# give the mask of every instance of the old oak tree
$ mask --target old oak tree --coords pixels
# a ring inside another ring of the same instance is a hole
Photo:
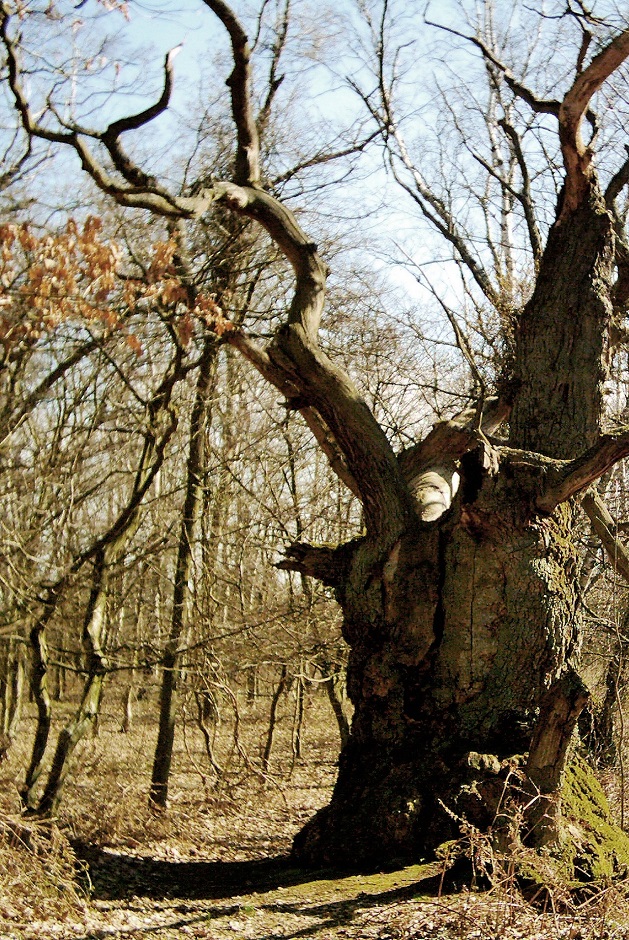
[[[228,83],[237,144],[231,178],[202,184],[182,196],[144,170],[123,147],[124,134],[146,130],[168,108],[174,77],[173,55],[166,57],[163,93],[153,105],[94,130],[34,109],[23,73],[19,13],[4,1],[0,23],[11,95],[25,135],[75,150],[86,174],[120,206],[142,209],[171,221],[202,218],[217,207],[253,221],[265,230],[294,271],[294,289],[283,322],[264,346],[241,328],[226,329],[224,336],[301,414],[336,472],[363,506],[364,534],[339,547],[293,544],[282,565],[332,585],[344,616],[343,632],[350,649],[348,688],[355,710],[350,738],[341,752],[338,780],[330,803],[307,824],[294,843],[295,856],[306,863],[368,864],[426,854],[457,833],[459,818],[481,828],[508,828],[514,816],[523,822],[524,837],[534,846],[554,843],[561,835],[560,787],[575,726],[589,695],[577,669],[582,626],[574,578],[578,560],[574,532],[582,495],[629,450],[629,430],[604,433],[604,387],[613,346],[622,336],[629,285],[629,249],[617,203],[629,178],[629,161],[620,162],[604,188],[596,168],[596,126],[591,101],[629,57],[629,28],[599,29],[593,53],[586,9],[577,4],[583,43],[575,48],[575,66],[558,98],[543,98],[518,79],[482,34],[458,35],[476,49],[494,82],[501,82],[522,106],[554,123],[563,163],[563,185],[544,245],[529,211],[526,165],[516,130],[503,115],[500,129],[510,141],[523,188],[518,191],[534,250],[534,283],[522,308],[510,311],[511,353],[493,397],[483,397],[468,411],[438,425],[422,440],[398,454],[346,373],[321,350],[318,335],[326,298],[326,262],[291,210],[263,186],[260,164],[260,117],[253,104],[250,44],[241,22],[224,0],[202,0],[229,35],[233,61]],[[444,206],[415,173],[413,186],[422,210],[448,240],[489,301],[499,300]],[[383,86],[380,107],[371,109],[383,138],[407,159]],[[598,527],[605,513],[597,497],[589,496],[587,506]]]

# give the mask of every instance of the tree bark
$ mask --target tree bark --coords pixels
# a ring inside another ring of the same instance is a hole
[[[262,769],[264,773],[268,773],[271,752],[273,743],[276,726],[278,705],[282,694],[287,690],[290,681],[286,664],[282,666],[279,680],[271,698],[271,702],[266,740],[261,760]]]
[[[554,482],[554,466],[567,476],[580,454],[599,440],[611,307],[613,244],[611,218],[594,184],[585,203],[554,227],[541,262],[536,290],[520,318],[517,335],[516,382],[509,449],[492,451],[483,443],[459,457],[460,486],[450,508],[436,520],[410,526],[387,554],[379,554],[368,538],[353,547],[341,565],[341,552],[318,558],[302,549],[298,560],[334,584],[344,613],[344,636],[351,647],[347,687],[355,709],[350,739],[341,755],[339,777],[331,803],[295,839],[294,852],[302,862],[362,864],[418,857],[458,834],[456,819],[463,819],[484,830],[493,825],[509,773],[528,751],[525,792],[529,794],[527,817],[528,841],[539,846],[557,840],[560,815],[559,794],[568,747],[587,693],[576,672],[581,626],[575,584],[578,558],[573,530],[576,510],[567,498],[574,491]],[[456,431],[445,428],[431,463],[448,468],[447,435]],[[427,439],[425,453],[436,449]]]
[[[462,462],[462,485],[449,512],[437,524],[421,523],[402,537],[384,561],[377,562],[367,541],[358,544],[337,594],[344,611],[344,635],[351,648],[348,670],[348,692],[355,708],[350,737],[341,754],[338,780],[331,803],[304,828],[294,843],[298,859],[311,863],[376,864],[386,860],[417,858],[458,835],[457,816],[485,830],[492,824],[512,761],[527,751],[536,728],[536,712],[548,688],[578,651],[577,601],[573,581],[577,565],[576,547],[571,542],[572,509],[562,506],[553,517],[537,519],[531,501],[535,488],[525,474],[485,471],[474,453]],[[548,743],[556,748],[554,762],[561,770],[567,741],[563,738]],[[569,720],[576,721],[577,703]]]
[[[577,211],[551,230],[533,296],[522,314],[518,327],[515,378],[518,388],[510,420],[510,442],[513,446],[558,458],[574,458],[595,442],[600,432],[603,407],[603,386],[606,379],[612,306],[611,299],[614,258],[613,221],[598,187],[591,186],[587,198]]]
[[[158,735],[154,757],[149,799],[153,805],[164,809],[167,805],[168,787],[174,743],[179,675],[179,645],[188,623],[190,598],[189,588],[194,558],[193,554],[203,501],[205,462],[205,437],[209,414],[209,400],[215,385],[218,348],[214,336],[208,332],[200,364],[195,400],[190,421],[186,487],[173,591],[173,606],[169,636],[162,662],[162,682],[160,691]]]
[[[36,787],[43,768],[44,757],[49,738],[52,716],[52,706],[48,686],[48,650],[46,636],[46,627],[55,609],[59,596],[59,592],[51,591],[41,615],[30,631],[31,661],[31,675],[30,682],[32,694],[37,708],[37,721],[30,762],[21,791],[22,801],[25,807],[32,809],[36,803]]]

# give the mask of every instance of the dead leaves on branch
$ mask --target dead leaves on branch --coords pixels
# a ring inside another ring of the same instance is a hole
[[[5,362],[17,357],[65,321],[99,324],[107,336],[120,332],[136,355],[143,354],[139,337],[124,325],[128,315],[155,305],[170,318],[182,345],[187,348],[193,338],[196,322],[201,322],[219,336],[233,327],[212,296],[202,293],[191,293],[178,274],[174,260],[176,245],[174,240],[157,242],[151,247],[149,264],[140,275],[124,273],[125,253],[119,244],[103,235],[102,221],[91,215],[80,225],[71,219],[60,233],[36,235],[27,224],[0,224],[0,344]]]

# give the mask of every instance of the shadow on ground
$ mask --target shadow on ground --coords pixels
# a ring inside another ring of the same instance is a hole
[[[324,870],[297,869],[290,857],[277,857],[254,861],[236,862],[170,861],[126,855],[88,845],[75,845],[77,858],[89,877],[91,898],[109,907],[124,908],[128,915],[141,914],[147,904],[156,904],[166,917],[159,928],[144,928],[145,936],[177,937],[182,930],[195,936],[218,938],[238,936],[267,940],[297,940],[302,937],[353,937],[358,920],[405,900],[432,894],[441,886],[442,866],[435,864],[415,865],[395,871],[361,874]]]
[[[92,897],[96,899],[123,900],[133,897],[197,899],[217,899],[260,892],[267,892],[304,883],[322,877],[335,877],[333,872],[317,873],[296,869],[287,856],[240,862],[180,862],[140,857],[101,849],[95,845],[75,844],[74,848],[78,860],[86,866]]]
[[[96,899],[122,900],[138,897],[157,899],[215,900],[253,894],[267,893],[307,885],[316,893],[318,887],[332,890],[343,885],[362,894],[372,887],[380,899],[389,889],[417,891],[417,882],[422,880],[422,893],[432,893],[439,879],[434,865],[419,865],[397,871],[381,873],[350,874],[330,869],[320,870],[298,869],[287,855],[258,860],[233,862],[181,862],[126,855],[89,845],[78,843],[74,847],[77,858],[84,866],[89,879],[91,896]]]

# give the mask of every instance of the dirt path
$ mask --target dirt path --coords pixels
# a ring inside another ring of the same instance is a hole
[[[438,873],[438,866],[415,866],[385,874],[347,876],[329,871],[314,873],[296,869],[284,858],[250,862],[166,862],[100,852],[86,858],[91,870],[94,906],[109,929],[100,936],[134,936],[135,931],[144,936],[206,938],[255,938],[261,940],[307,937],[380,937],[383,927],[383,915],[421,893],[421,884],[434,886]]]
[[[550,911],[542,913],[504,893],[477,894],[468,892],[442,897],[437,896],[441,873],[439,864],[413,866],[392,872],[367,875],[345,875],[330,871],[313,873],[292,867],[289,859],[281,857],[249,862],[218,862],[161,860],[88,847],[77,850],[91,881],[91,900],[82,917],[63,923],[37,922],[5,925],[0,915],[0,940],[127,940],[181,940],[186,937],[201,940],[405,940],[575,940],[628,940],[629,927],[613,921],[613,911],[589,912],[586,918]]]
[[[267,940],[298,938],[372,938],[403,935],[383,932],[392,914],[421,892],[421,886],[435,886],[440,874],[437,865],[414,866],[393,872],[370,875],[339,875],[332,872],[311,872],[295,869],[285,857],[251,862],[175,862],[133,856],[88,847],[77,851],[87,868],[91,885],[91,901],[81,922],[60,924],[40,923],[12,925],[6,934],[0,929],[1,940],[27,940],[45,938],[92,940],[103,938],[159,938],[163,940],[186,937],[214,940],[248,938]]]

